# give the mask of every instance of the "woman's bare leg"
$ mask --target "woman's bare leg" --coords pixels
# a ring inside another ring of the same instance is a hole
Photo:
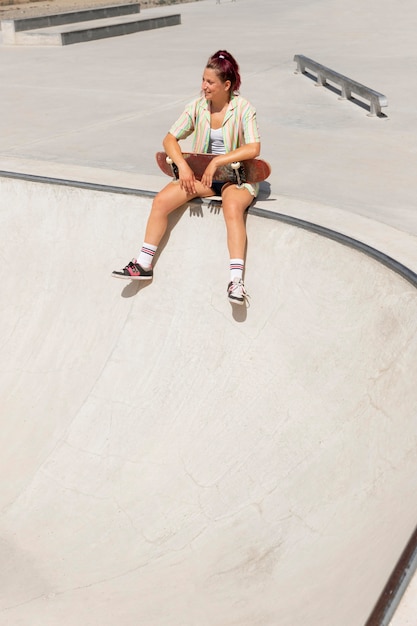
[[[227,242],[230,258],[239,258],[244,259],[246,249],[247,233],[246,235],[245,212],[253,200],[253,196],[246,188],[240,189],[235,185],[230,185],[223,189],[222,198],[223,213],[226,225],[227,235]]]
[[[196,190],[196,194],[189,194],[182,190],[178,182],[171,182],[155,196],[147,223],[144,240],[149,244],[158,246],[167,229],[168,221],[168,216],[174,211],[184,204],[197,197],[207,197],[215,194],[212,190],[204,186],[197,180],[195,186]]]
[[[153,202],[147,223],[144,242],[137,260],[133,259],[130,263],[121,270],[113,270],[112,275],[117,278],[133,280],[151,280],[153,276],[152,263],[153,257],[160,242],[166,231],[168,223],[168,216],[177,209],[194,198],[199,197],[208,197],[214,195],[213,191],[197,181],[195,183],[195,193],[188,193],[183,190],[178,182],[171,182],[157,194]]]
[[[249,296],[246,291],[243,281],[243,274],[244,270],[247,238],[245,219],[245,212],[254,198],[246,188],[240,189],[235,185],[230,185],[223,189],[222,198],[223,212],[226,225],[227,235],[227,242],[230,258],[230,281],[227,288],[227,295],[230,302],[236,304],[243,305]]]

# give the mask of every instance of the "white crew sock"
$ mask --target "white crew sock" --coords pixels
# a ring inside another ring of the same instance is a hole
[[[143,268],[147,269],[152,266],[153,258],[157,249],[157,246],[144,242],[138,257],[137,261]]]
[[[235,258],[231,258],[230,261],[230,275],[232,282],[234,278],[242,279],[243,275],[244,265],[244,261],[243,259]]]

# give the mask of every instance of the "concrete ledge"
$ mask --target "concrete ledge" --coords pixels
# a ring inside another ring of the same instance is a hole
[[[181,14],[176,14],[154,18],[137,20],[135,16],[125,19],[119,17],[103,20],[98,20],[94,25],[86,24],[65,24],[58,28],[47,28],[16,33],[14,43],[18,45],[51,46],[51,45],[60,46],[91,41],[106,38],[113,37],[180,24],[181,20]]]
[[[14,20],[6,20],[14,23],[14,31],[18,32],[53,26],[87,21],[90,20],[101,19],[124,15],[137,14],[140,12],[140,4],[127,4],[125,5],[117,5],[105,7],[91,8],[91,9],[40,16],[29,18],[25,18]]]
[[[16,33],[32,30],[62,25],[102,19],[134,14],[140,13],[140,4],[127,4],[125,5],[117,5],[105,7],[100,7],[83,10],[26,18],[11,20],[2,20],[1,24],[1,28],[3,35],[3,43],[8,44],[13,44],[16,40]]]
[[[136,21],[130,23],[118,24],[110,26],[97,27],[78,31],[73,31],[69,33],[62,33],[62,45],[66,45],[105,38],[123,35],[170,26],[178,25],[182,22],[180,13],[162,17]]]

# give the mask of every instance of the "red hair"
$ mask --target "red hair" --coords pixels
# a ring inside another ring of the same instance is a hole
[[[238,92],[241,84],[241,80],[238,63],[230,53],[225,50],[219,50],[208,59],[206,66],[209,69],[213,69],[222,81],[223,83],[229,80],[231,84],[231,93]]]

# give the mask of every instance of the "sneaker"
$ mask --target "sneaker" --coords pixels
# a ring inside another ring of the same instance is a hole
[[[230,302],[241,305],[245,303],[246,299],[250,297],[247,293],[242,279],[235,278],[228,284],[227,291],[227,295]]]
[[[138,264],[136,259],[133,259],[130,263],[121,270],[112,272],[112,276],[117,278],[135,280],[149,280],[153,278],[153,268],[144,269],[140,264]]]

